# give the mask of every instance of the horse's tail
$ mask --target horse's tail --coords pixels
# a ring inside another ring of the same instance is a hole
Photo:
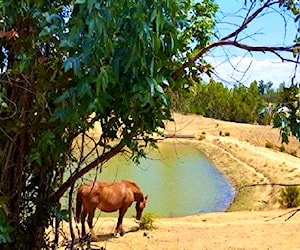
[[[80,221],[80,216],[82,208],[82,199],[81,195],[80,190],[78,190],[76,198],[76,220],[78,224]]]

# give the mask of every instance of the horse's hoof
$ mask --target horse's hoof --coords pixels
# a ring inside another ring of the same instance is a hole
[[[138,226],[134,226],[130,228],[130,232],[135,232],[139,231],[140,227]]]
[[[83,234],[85,235],[82,235],[80,239],[83,240],[87,240],[88,239],[88,235],[87,234]]]
[[[120,233],[116,232],[118,233],[114,233],[114,237],[117,238],[121,237],[120,236]]]

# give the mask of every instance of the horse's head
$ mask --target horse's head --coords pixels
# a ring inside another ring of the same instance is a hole
[[[137,201],[136,204],[136,220],[138,220],[138,222],[141,218],[143,210],[146,207],[147,201],[148,196],[146,195],[145,197],[144,195],[142,201]]]

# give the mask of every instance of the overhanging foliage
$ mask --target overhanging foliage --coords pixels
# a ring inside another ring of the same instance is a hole
[[[38,0],[10,1],[0,0],[0,40],[1,44],[0,57],[0,172],[0,221],[8,236],[4,241],[5,247],[22,249],[49,247],[49,242],[44,236],[45,229],[50,223],[52,218],[60,214],[59,198],[81,177],[91,169],[100,165],[125,149],[129,149],[134,159],[144,155],[143,148],[148,144],[155,145],[151,135],[159,132],[164,126],[164,121],[171,119],[171,106],[166,92],[190,87],[189,77],[198,77],[200,73],[209,72],[211,67],[201,60],[204,53],[217,46],[228,45],[241,46],[246,49],[251,50],[278,52],[287,48],[274,49],[256,48],[238,44],[233,40],[250,22],[243,24],[237,33],[233,33],[218,42],[211,42],[216,22],[214,18],[218,6],[211,0],[204,0],[197,3],[189,0],[139,1],[132,0],[104,1],[95,0],[57,1]],[[267,8],[273,5],[288,6],[294,12],[293,4],[298,1],[254,1],[260,3]],[[99,123],[99,134],[93,137],[87,132]],[[257,16],[249,14],[249,22]],[[296,47],[292,46],[293,53]]]

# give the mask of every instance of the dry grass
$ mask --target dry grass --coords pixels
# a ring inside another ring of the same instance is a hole
[[[95,227],[95,231],[99,233],[97,241],[92,243],[94,248],[102,247],[107,250],[122,249],[143,249],[147,250],[178,249],[283,249],[299,249],[300,241],[299,225],[300,221],[300,214],[287,221],[284,220],[291,214],[292,210],[280,210],[278,202],[280,187],[271,185],[243,188],[239,188],[256,183],[300,183],[300,161],[298,157],[292,156],[291,151],[295,156],[300,156],[299,143],[292,137],[289,144],[285,146],[285,152],[280,152],[281,143],[278,130],[273,129],[269,126],[263,126],[225,122],[198,116],[174,114],[175,122],[167,122],[165,133],[181,135],[194,135],[196,139],[167,139],[188,143],[202,150],[230,180],[239,192],[229,210],[234,212],[207,213],[180,218],[169,218],[157,219],[156,223],[157,229],[150,231],[135,231],[130,229],[134,227],[133,219],[125,218],[124,225],[128,232],[122,238],[104,237],[111,234],[117,219],[112,219],[107,223],[108,218],[100,218]],[[273,149],[264,147],[267,140],[274,145]],[[220,136],[218,131],[227,131],[231,136]]]

